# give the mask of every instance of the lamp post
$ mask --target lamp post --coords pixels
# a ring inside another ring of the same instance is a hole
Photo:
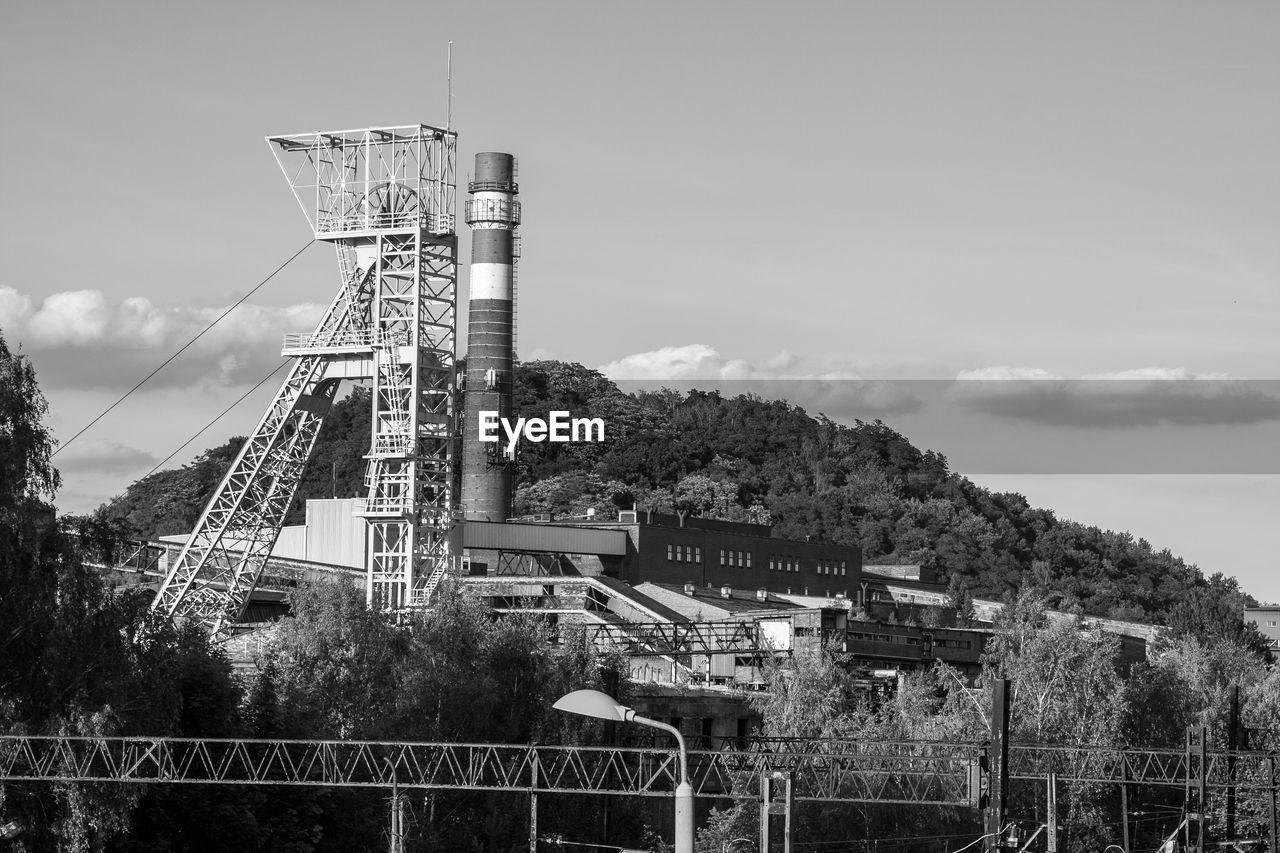
[[[693,803],[693,789],[688,776],[686,744],[680,730],[670,725],[637,715],[633,709],[621,705],[608,695],[597,690],[578,690],[565,695],[554,703],[553,709],[595,718],[619,722],[631,722],[663,730],[675,736],[679,750],[679,782],[675,790],[675,853],[693,853],[694,822]]]

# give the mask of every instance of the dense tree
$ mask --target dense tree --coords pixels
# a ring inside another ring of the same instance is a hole
[[[1017,723],[1016,736],[1025,741],[1106,745],[1118,732],[1123,710],[1122,680],[1118,670],[1119,640],[1114,635],[1087,629],[1070,621],[1046,622],[1044,615],[1044,601],[1025,591],[1001,616],[986,649],[985,663],[993,676],[1012,680],[1011,715]]]
[[[132,535],[145,538],[187,533],[194,527],[213,492],[236,457],[245,441],[245,437],[233,437],[224,444],[201,453],[191,462],[179,468],[162,470],[148,475],[130,485],[123,494],[114,498],[95,513],[96,518],[105,522],[118,524]]]
[[[551,711],[551,704],[563,693],[583,687],[606,688],[625,699],[622,661],[599,656],[582,638],[563,647],[554,646],[551,626],[542,618],[517,616],[497,620],[484,604],[446,581],[430,610],[416,611],[405,621],[365,608],[364,595],[350,584],[319,584],[300,588],[292,597],[292,614],[278,622],[250,695],[246,715],[255,732],[269,736],[418,741],[591,743],[602,737],[601,724]],[[267,847],[321,852],[372,849],[385,823],[385,806],[367,794],[338,791],[272,793],[259,808]],[[526,830],[523,815],[506,808],[509,795],[438,792],[409,804],[417,843],[428,849],[505,849]],[[559,807],[550,806],[544,816],[554,826]]]
[[[84,548],[102,548],[103,528],[83,519],[74,524],[58,518],[50,504],[59,479],[51,464],[52,442],[42,420],[47,409],[28,360],[10,351],[0,337],[0,506],[0,733],[123,734],[218,736],[234,731],[238,695],[225,658],[197,631],[180,629],[150,612],[145,594],[114,594],[83,558]],[[21,828],[15,850],[100,851],[128,830],[141,790],[131,786],[64,783],[50,786],[0,785],[0,816]]]

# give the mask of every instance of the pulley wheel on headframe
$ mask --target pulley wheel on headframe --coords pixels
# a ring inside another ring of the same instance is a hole
[[[374,227],[393,227],[417,222],[420,211],[419,198],[417,192],[409,186],[399,183],[385,182],[373,186],[366,195],[365,199],[371,219],[374,223]]]

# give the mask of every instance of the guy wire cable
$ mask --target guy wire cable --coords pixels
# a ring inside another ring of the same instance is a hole
[[[50,458],[54,457],[97,423],[209,331],[236,308],[272,279],[315,242],[314,237],[274,271],[249,291],[243,295],[220,315],[152,371],[132,388],[65,442],[61,444],[50,454]]]
[[[180,452],[263,385],[289,363],[288,359],[277,366],[267,375],[193,435],[150,470],[142,479],[155,473],[172,458]]]

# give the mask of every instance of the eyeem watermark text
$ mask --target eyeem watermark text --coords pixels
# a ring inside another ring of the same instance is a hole
[[[478,416],[478,437],[481,442],[496,443],[500,440],[498,430],[500,425],[507,438],[505,453],[511,454],[520,438],[536,443],[547,441],[554,443],[604,442],[605,432],[603,418],[571,418],[569,411],[551,411],[548,418],[518,418],[512,423],[509,419],[500,417],[497,411],[479,411]]]

